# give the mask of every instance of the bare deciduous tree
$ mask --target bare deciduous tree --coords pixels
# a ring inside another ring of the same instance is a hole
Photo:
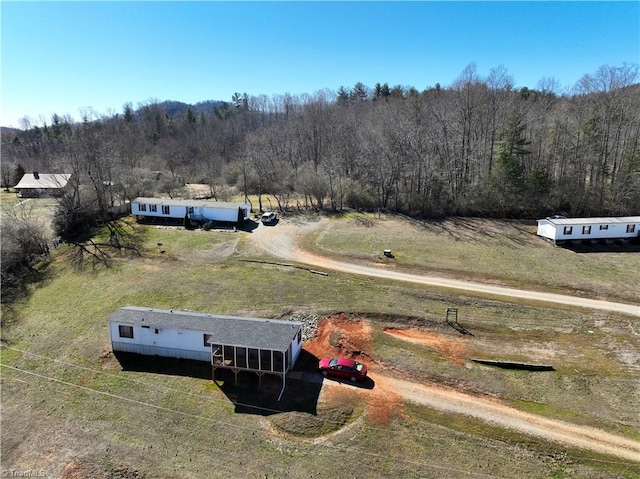
[[[1,238],[2,258],[1,266],[3,286],[9,283],[31,269],[37,260],[48,255],[49,251],[48,242],[49,238],[45,224],[34,214],[33,203],[23,203],[15,206],[3,207],[2,232]]]

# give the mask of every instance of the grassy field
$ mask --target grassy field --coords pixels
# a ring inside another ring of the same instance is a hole
[[[487,220],[475,218],[453,218],[436,221],[417,221],[404,218],[349,213],[332,222],[332,226],[315,237],[308,238],[307,248],[338,257],[389,263],[408,270],[510,285],[526,289],[536,289],[640,304],[640,257],[637,248],[612,252],[577,253],[569,249],[553,247],[537,236],[535,222],[499,220]],[[392,249],[395,257],[392,262],[381,256],[384,249]]]
[[[33,276],[12,304],[3,303],[2,348],[2,468],[6,471],[40,471],[48,477],[125,477],[385,478],[487,477],[560,478],[636,478],[640,465],[540,441],[497,427],[413,405],[397,405],[386,421],[377,421],[361,400],[367,392],[347,386],[318,389],[309,383],[291,381],[281,403],[274,402],[280,385],[268,378],[260,392],[250,376],[236,389],[227,381],[212,383],[205,368],[185,364],[153,365],[147,371],[128,369],[111,354],[106,318],[118,307],[130,305],[266,317],[327,316],[347,311],[371,327],[371,340],[367,352],[376,371],[408,379],[434,382],[497,398],[524,410],[580,424],[593,425],[620,435],[640,439],[638,419],[640,355],[637,319],[611,313],[511,304],[423,287],[340,274],[318,276],[296,268],[243,261],[264,259],[252,248],[246,232],[186,230],[133,225],[140,254],[115,257],[110,267],[77,269],[70,265],[68,245],[56,248],[52,262]],[[398,219],[348,216],[336,219],[324,234],[303,239],[309,247],[336,257],[376,261],[381,250],[390,246],[396,254],[396,267],[522,285],[638,302],[640,264],[637,254],[577,254],[549,247],[532,236],[530,226],[509,222],[484,222],[492,231],[477,233],[479,225],[464,219],[425,224]],[[473,366],[468,359],[477,357],[553,363],[554,373],[530,373]],[[388,334],[390,330],[409,328],[437,336],[442,344],[456,345],[453,350],[408,343]],[[444,310],[450,306],[460,309],[460,322],[475,335],[463,337],[444,323]]]

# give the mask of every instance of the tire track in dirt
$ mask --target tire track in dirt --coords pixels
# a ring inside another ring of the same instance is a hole
[[[385,377],[386,383],[393,386],[395,391],[408,401],[442,411],[470,416],[499,426],[570,446],[611,455],[634,462],[640,462],[640,442],[611,434],[595,428],[563,422],[524,412],[490,400],[461,393],[457,391],[393,378]]]

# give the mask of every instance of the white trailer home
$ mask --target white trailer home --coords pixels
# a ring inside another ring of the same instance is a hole
[[[265,374],[281,376],[283,385],[280,397],[284,391],[287,373],[292,369],[302,349],[302,322],[217,315],[185,311],[163,310],[129,306],[118,309],[108,318],[112,350],[145,355],[187,359],[210,362],[214,380],[216,368],[232,369],[236,378],[239,371],[252,371],[260,377]]]
[[[575,218],[555,217],[549,217],[538,221],[537,234],[556,245],[560,245],[570,242],[586,240],[628,240],[639,237],[640,229],[640,216],[630,216],[626,217]]]
[[[250,218],[251,207],[247,204],[231,202],[222,202],[199,200],[166,199],[146,197],[139,197],[131,202],[131,213],[138,219],[149,218],[156,220],[177,222],[186,218],[194,222],[204,223],[211,221],[233,224],[240,224]]]

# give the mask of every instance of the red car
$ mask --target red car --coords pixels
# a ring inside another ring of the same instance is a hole
[[[367,376],[367,367],[359,362],[346,358],[324,358],[319,361],[319,370],[323,376],[331,376],[339,378],[348,379],[354,382],[364,380]]]

